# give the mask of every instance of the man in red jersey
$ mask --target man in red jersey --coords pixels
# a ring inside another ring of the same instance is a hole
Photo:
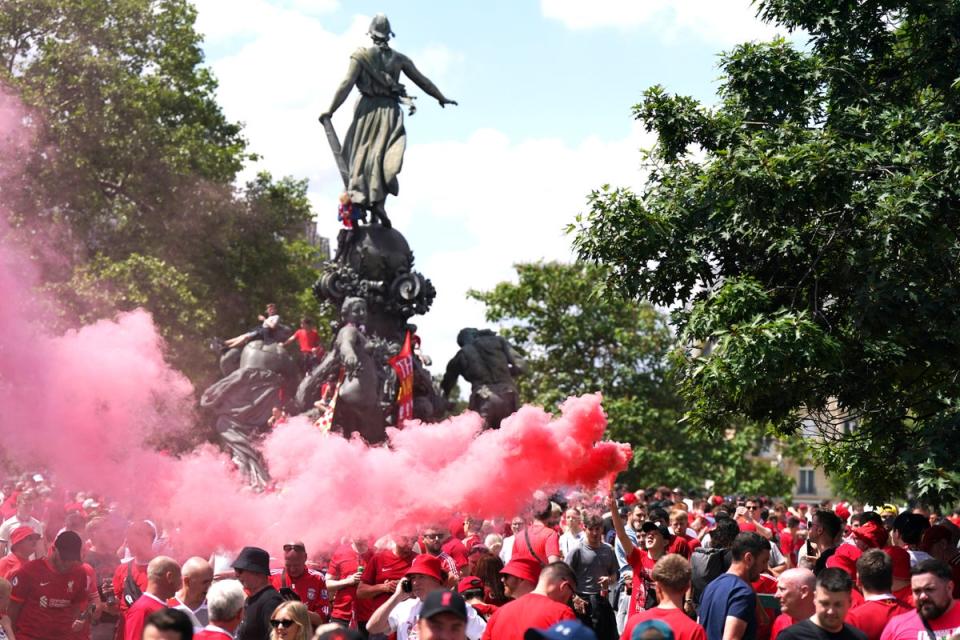
[[[443,549],[445,545],[449,546],[450,537],[444,528],[438,524],[430,524],[425,527],[422,533],[424,552],[439,559],[449,577],[447,586],[456,585],[460,577],[467,568],[469,561],[469,556],[465,552],[466,563],[462,564]],[[460,546],[464,546],[462,542],[457,541]]]
[[[156,532],[153,526],[145,521],[138,521],[131,524],[126,530],[125,544],[132,557],[129,561],[118,566],[113,577],[113,591],[120,610],[120,622],[121,628],[123,623],[123,615],[142,594],[147,586],[147,565],[154,556],[153,546],[156,536]]]
[[[34,553],[41,536],[31,526],[23,525],[14,530],[10,535],[10,553],[0,560],[0,577],[8,578],[16,571],[30,560],[30,556]]]
[[[415,555],[412,548],[414,537],[410,535],[397,535],[388,548],[382,549],[374,553],[364,570],[361,580],[357,587],[357,599],[355,603],[355,610],[358,628],[365,630],[367,622],[375,610],[388,599],[395,591],[399,582],[405,575],[410,566]]]
[[[299,347],[301,371],[306,372],[310,371],[323,357],[324,353],[320,343],[320,338],[313,321],[305,316],[300,320],[300,328],[291,335],[284,343],[285,348],[296,341]]]
[[[879,549],[871,549],[864,552],[856,562],[856,570],[864,595],[864,602],[848,611],[845,621],[864,632],[868,640],[879,640],[883,630],[892,618],[912,610],[910,606],[896,598],[892,593],[893,572],[892,561],[888,555]]]
[[[17,640],[61,640],[69,636],[75,625],[79,627],[82,623],[78,617],[87,598],[87,575],[81,566],[82,540],[75,532],[65,531],[57,537],[50,557],[30,561],[11,576],[12,588],[10,614]]]
[[[154,612],[167,608],[167,603],[176,593],[182,582],[180,565],[174,560],[166,556],[159,556],[150,561],[147,571],[148,581],[147,587],[142,594],[124,614],[124,640],[140,640],[142,636],[147,617]]]
[[[533,558],[543,565],[560,561],[559,535],[556,530],[562,511],[557,504],[547,500],[544,508],[534,516],[534,522],[515,535],[511,558]]]
[[[536,587],[533,591],[502,606],[489,620],[482,640],[522,640],[527,629],[532,628],[547,628],[562,620],[575,620],[576,616],[568,604],[574,594],[576,586],[576,576],[570,567],[562,562],[554,562],[543,568]]]
[[[233,640],[234,633],[242,621],[246,596],[241,583],[234,579],[226,579],[214,583],[207,592],[207,601],[209,624],[194,635],[194,640]]]
[[[330,616],[330,605],[326,582],[321,572],[306,568],[307,553],[304,542],[299,540],[292,540],[283,545],[284,568],[272,571],[271,580],[272,585],[278,590],[285,588],[292,589],[307,607],[311,624],[315,627],[328,621]]]
[[[685,595],[690,586],[691,570],[689,562],[678,554],[669,554],[660,558],[654,565],[652,576],[659,602],[659,606],[631,615],[628,620],[621,635],[621,640],[630,640],[634,628],[640,623],[649,620],[661,620],[673,631],[673,637],[677,640],[706,640],[705,630],[684,612],[683,603]]]
[[[777,582],[776,595],[780,602],[780,614],[774,621],[770,635],[771,639],[775,640],[780,631],[800,621],[811,617],[815,612],[815,605],[814,601],[816,586],[816,577],[811,570],[802,568],[787,569],[778,578]]]
[[[344,627],[349,627],[354,617],[354,607],[356,599],[357,586],[361,579],[365,567],[369,562],[373,554],[364,538],[356,538],[348,544],[344,544],[335,550],[328,564],[326,577],[328,592],[333,598],[330,620]]]

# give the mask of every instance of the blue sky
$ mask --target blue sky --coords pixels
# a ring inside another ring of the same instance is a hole
[[[438,373],[456,349],[455,335],[462,326],[486,326],[481,305],[464,299],[467,288],[488,288],[511,276],[513,263],[545,259],[571,259],[569,240],[561,231],[583,207],[588,192],[604,183],[638,188],[644,183],[639,151],[653,142],[629,113],[644,89],[656,83],[711,103],[716,98],[718,53],[741,41],[773,37],[775,29],[757,22],[749,0],[494,0],[483,2],[404,0],[197,0],[199,30],[206,35],[206,59],[220,82],[219,99],[228,117],[245,123],[251,147],[264,158],[249,169],[308,178],[320,232],[335,237],[339,179],[316,116],[325,110],[346,69],[350,51],[370,43],[365,34],[373,14],[387,13],[396,36],[391,45],[405,54],[459,106],[443,108],[408,81],[408,92],[418,96],[418,114],[406,120],[408,147],[398,197],[388,199],[386,208],[415,251],[418,269],[434,281],[439,295],[431,313],[415,320]],[[355,93],[340,109],[333,120],[342,137],[349,123]]]

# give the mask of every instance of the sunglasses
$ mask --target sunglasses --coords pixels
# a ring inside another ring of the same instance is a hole
[[[296,551],[299,552],[305,552],[305,546],[301,545],[285,544],[283,547],[283,551],[286,552]]]
[[[285,629],[299,623],[295,621],[290,619],[271,619],[270,623],[273,628],[281,627]]]
[[[749,505],[745,507],[748,510],[756,510],[758,507],[755,505]]]
[[[425,534],[422,536],[426,539],[440,539],[444,536],[443,535],[442,533],[434,533],[430,534]]]

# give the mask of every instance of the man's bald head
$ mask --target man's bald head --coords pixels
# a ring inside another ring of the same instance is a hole
[[[781,573],[777,582],[784,581],[807,587],[811,592],[815,590],[816,582],[816,576],[811,570],[804,568],[792,568]]]
[[[206,559],[199,557],[190,557],[183,565],[181,570],[182,578],[181,600],[190,605],[197,603],[197,607],[202,602],[213,581],[214,573],[213,567]]]
[[[296,578],[304,574],[306,570],[306,566],[307,554],[305,545],[303,541],[298,539],[292,539],[283,544],[284,560],[285,570],[289,576]]]
[[[181,576],[180,565],[172,558],[165,556],[159,556],[150,561],[147,568],[148,582],[147,591],[162,600],[167,600],[173,597],[181,585]]]
[[[212,579],[213,569],[209,562],[203,558],[194,556],[188,559],[182,566],[181,573],[184,578],[203,576],[209,574]]]
[[[816,578],[812,571],[802,568],[795,568],[784,571],[778,578],[776,594],[781,604],[781,611],[796,619],[807,618],[813,615],[815,608],[814,599],[816,587]]]

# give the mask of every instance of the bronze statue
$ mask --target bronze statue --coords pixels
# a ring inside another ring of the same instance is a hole
[[[378,375],[380,366],[370,352],[371,346],[365,332],[367,317],[367,302],[358,297],[346,297],[341,308],[341,322],[332,347],[320,364],[302,380],[296,399],[305,406],[316,394],[323,382],[328,382],[331,389],[336,389],[337,396],[335,406],[334,422],[347,438],[355,431],[371,444],[382,442],[385,438],[385,418],[380,402],[381,383]]]
[[[386,15],[379,14],[373,18],[368,34],[373,38],[374,46],[357,50],[351,57],[346,77],[336,92],[329,109],[319,117],[328,133],[348,194],[353,202],[370,211],[372,221],[390,227],[384,204],[388,194],[398,195],[397,176],[401,169],[406,140],[401,103],[409,106],[411,116],[415,111],[412,96],[408,96],[399,79],[401,71],[426,93],[439,101],[441,107],[458,102],[446,98],[434,84],[420,72],[408,57],[389,48],[389,40],[393,33]],[[331,116],[342,104],[355,85],[361,94],[356,106],[353,119],[340,151],[330,121]]]
[[[472,384],[471,394],[468,408],[480,414],[483,419],[485,428],[499,428],[501,421],[516,411],[519,405],[519,397],[514,378],[526,372],[526,363],[505,339],[488,330],[465,328],[458,333],[457,341],[461,348],[448,364],[441,385],[444,396],[449,396],[459,377],[463,377]]]

